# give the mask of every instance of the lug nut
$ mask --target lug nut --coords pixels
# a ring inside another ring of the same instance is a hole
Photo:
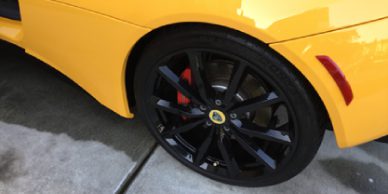
[[[224,129],[226,132],[230,131],[230,128],[226,126],[225,125]]]
[[[208,121],[206,123],[207,126],[212,126],[212,122]]]
[[[157,127],[159,131],[159,132],[163,132],[165,130],[165,126],[161,124],[160,123]]]
[[[222,105],[222,101],[218,99],[214,101],[216,102],[215,103],[217,106],[221,106]]]
[[[230,116],[231,119],[236,119],[237,118],[237,114],[235,113],[231,113]]]
[[[200,107],[200,110],[205,111],[207,110],[207,107],[203,105],[200,105],[199,109]]]

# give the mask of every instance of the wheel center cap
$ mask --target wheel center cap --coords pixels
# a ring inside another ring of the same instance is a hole
[[[226,119],[226,118],[223,112],[222,112],[218,110],[212,110],[211,112],[210,110],[209,116],[210,120],[214,123],[218,124],[222,124],[225,123]]]

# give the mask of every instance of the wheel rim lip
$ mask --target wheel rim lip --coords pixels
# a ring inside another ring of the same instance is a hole
[[[298,131],[299,123],[296,118],[294,108],[286,96],[287,96],[286,92],[283,92],[277,81],[270,78],[270,76],[266,75],[264,70],[254,63],[243,58],[228,51],[216,50],[207,48],[197,47],[195,48],[189,47],[174,51],[169,54],[165,56],[160,58],[157,63],[153,67],[152,74],[155,79],[148,79],[154,81],[155,83],[149,81],[147,84],[151,86],[146,88],[152,88],[151,93],[152,93],[158,79],[162,79],[158,74],[156,69],[161,66],[166,65],[166,62],[170,60],[174,56],[185,53],[186,51],[190,51],[194,50],[203,52],[207,52],[221,55],[222,56],[226,56],[235,60],[247,62],[250,69],[254,70],[255,78],[259,77],[260,80],[272,87],[273,91],[274,91],[281,96],[286,97],[282,99],[287,109],[287,114],[289,117],[291,123],[292,120],[293,128],[293,133],[294,133],[292,142],[291,151],[287,154],[288,156],[282,159],[282,165],[278,166],[278,168],[272,172],[255,177],[251,178],[247,178],[238,180],[227,176],[223,176],[214,173],[195,165],[191,161],[184,157],[178,155],[179,151],[176,146],[174,147],[166,141],[166,138],[162,137],[154,125],[149,125],[153,130],[154,134],[157,138],[163,147],[175,158],[187,166],[190,167],[196,171],[206,175],[212,178],[220,180],[227,181],[235,182],[239,184],[244,183],[251,181],[256,181],[268,178],[267,177],[277,173],[287,166],[288,162],[295,156],[296,147],[298,147],[299,137]],[[150,113],[156,110],[150,106],[149,110],[145,111],[146,115],[147,123],[153,123],[152,119],[150,119]],[[220,110],[227,111],[221,107],[215,107]],[[184,146],[182,146],[189,150],[192,151],[194,150]],[[226,112],[227,120],[231,120]],[[211,105],[207,105],[208,107],[212,107]],[[194,153],[193,151],[188,153]]]

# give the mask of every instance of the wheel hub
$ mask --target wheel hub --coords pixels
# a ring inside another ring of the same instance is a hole
[[[218,124],[220,125],[225,123],[226,121],[226,117],[224,113],[218,110],[211,110],[209,113],[209,118],[213,123]]]

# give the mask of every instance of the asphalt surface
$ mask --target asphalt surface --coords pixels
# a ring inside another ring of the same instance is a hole
[[[15,46],[0,42],[0,194],[20,193],[113,193],[118,190],[128,193],[242,193],[376,193],[388,193],[388,145],[374,142],[350,149],[341,150],[336,147],[334,136],[331,132],[327,132],[322,146],[313,162],[300,174],[291,180],[275,186],[260,188],[245,188],[227,185],[208,179],[189,170],[174,160],[160,147],[155,148],[155,142],[142,123],[138,120],[129,120],[122,118],[100,104],[74,83],[45,64],[26,54]]]

